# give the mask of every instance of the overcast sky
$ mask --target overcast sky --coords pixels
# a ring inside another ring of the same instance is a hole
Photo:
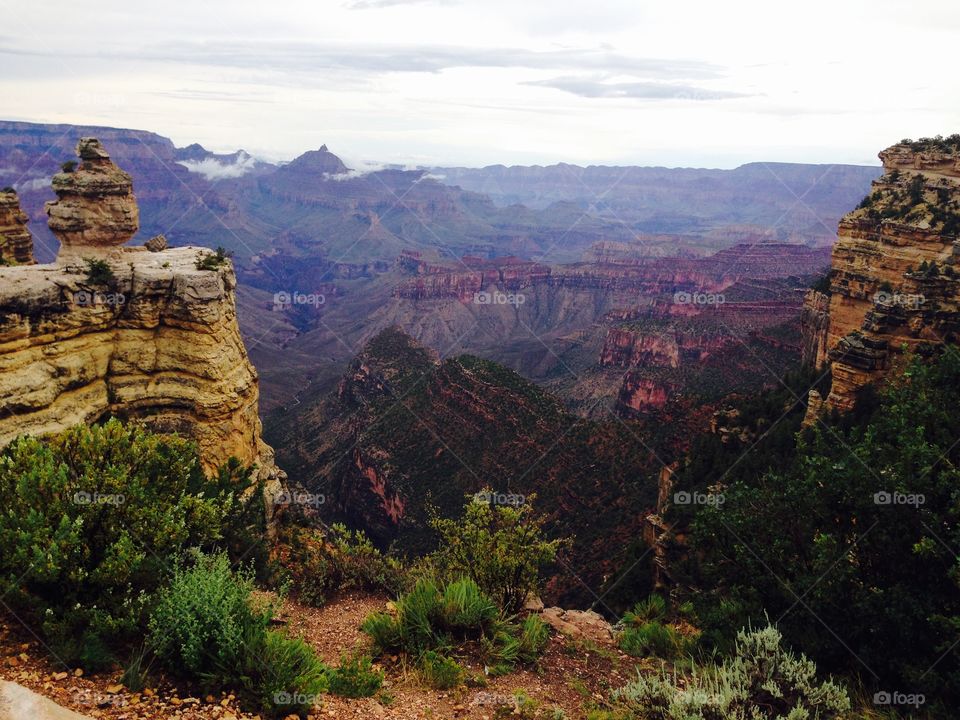
[[[165,0],[161,2],[74,0],[0,0],[4,22],[0,29],[0,118],[130,127],[155,131],[183,145],[196,141],[215,151],[247,150],[270,159],[288,159],[324,143],[347,160],[452,165],[578,163],[729,167],[753,160],[876,163],[876,152],[903,137],[960,132],[960,3],[950,0],[810,0],[788,3],[771,0],[551,0],[230,0]]]

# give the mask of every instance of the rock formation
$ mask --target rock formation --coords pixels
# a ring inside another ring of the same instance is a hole
[[[208,472],[234,455],[244,463],[256,463],[264,480],[279,481],[271,450],[262,440],[258,408],[258,379],[239,334],[234,297],[235,277],[229,261],[199,263],[209,250],[188,247],[152,252],[143,247],[119,247],[136,230],[137,208],[127,175],[113,165],[97,140],[83,140],[78,147],[84,165],[53,180],[60,199],[48,206],[51,227],[64,244],[56,264],[0,268],[0,447],[21,434],[48,434],[78,423],[91,423],[109,415],[141,420],[154,430],[179,433],[196,441]]]
[[[94,138],[82,138],[76,149],[81,162],[78,166],[53,176],[52,185],[58,199],[45,205],[50,229],[61,243],[59,258],[100,255],[128,242],[139,228],[139,211],[134,197],[131,177],[114,164],[98,140]]]
[[[828,291],[812,290],[807,294],[803,316],[803,342],[806,361],[816,366],[830,365],[833,380],[829,395],[821,402],[812,403],[808,423],[815,412],[852,409],[859,389],[880,379],[908,353],[923,352],[932,345],[955,340],[960,329],[960,284],[955,267],[960,248],[960,135],[945,140],[937,138],[914,142],[904,141],[880,153],[886,174],[873,183],[873,190],[860,206],[841,220],[832,256]]]
[[[89,716],[79,714],[61,706],[46,698],[16,683],[7,681],[0,681],[0,720],[56,720],[90,720]]]
[[[33,260],[33,239],[27,228],[28,216],[21,210],[17,193],[11,190],[0,191],[0,264],[31,264]]]

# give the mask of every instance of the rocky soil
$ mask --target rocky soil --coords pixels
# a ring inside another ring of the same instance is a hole
[[[422,685],[414,669],[398,658],[383,658],[379,666],[386,674],[385,686],[375,698],[349,699],[325,695],[309,717],[318,720],[325,718],[382,718],[386,720],[433,720],[441,718],[492,720],[501,706],[513,714],[515,692],[522,691],[538,703],[543,718],[556,707],[562,709],[570,720],[585,718],[585,706],[604,703],[610,689],[621,686],[632,677],[636,662],[615,648],[603,622],[593,615],[548,608],[543,617],[556,627],[545,654],[536,667],[523,669],[500,678],[486,678],[482,665],[467,659],[464,663],[472,680],[457,689],[445,691],[432,690]],[[14,682],[86,717],[107,720],[252,720],[258,716],[241,710],[234,694],[207,695],[160,675],[151,676],[149,688],[133,694],[120,684],[121,669],[91,676],[81,668],[62,666],[14,617],[0,617],[0,679]],[[358,627],[365,615],[384,607],[387,597],[352,593],[316,609],[287,600],[278,618],[291,634],[304,638],[327,664],[337,664],[341,654],[355,648],[368,649],[369,643]]]

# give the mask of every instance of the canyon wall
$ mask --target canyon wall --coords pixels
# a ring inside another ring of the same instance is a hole
[[[943,141],[938,139],[915,142],[905,141],[880,153],[886,174],[874,182],[872,192],[858,208],[840,220],[837,242],[832,252],[829,290],[813,290],[807,293],[803,315],[803,345],[806,362],[832,370],[832,387],[826,399],[813,398],[808,423],[815,412],[852,409],[860,389],[880,379],[909,353],[924,352],[931,346],[956,340],[960,324],[960,284],[955,267],[960,248],[960,136]]]
[[[178,433],[197,442],[205,469],[211,471],[232,456],[245,463],[257,463],[260,477],[275,487],[283,479],[273,463],[272,450],[262,441],[258,407],[258,375],[248,359],[237,325],[234,290],[236,282],[231,263],[195,246],[167,250],[158,237],[146,247],[123,247],[137,229],[137,207],[128,175],[115,166],[97,140],[83,139],[77,149],[82,163],[73,172],[57,174],[52,183],[59,199],[47,205],[51,229],[62,245],[55,264],[0,267],[0,446],[25,433],[40,435],[111,416],[140,420],[153,430]]]
[[[16,192],[3,189],[0,193],[0,265],[17,264],[31,264],[33,260],[33,239],[27,227],[28,217],[22,210]]]

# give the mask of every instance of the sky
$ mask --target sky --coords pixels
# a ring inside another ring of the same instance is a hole
[[[99,1],[95,0],[0,0],[0,119],[138,128],[158,132],[181,146],[195,142],[220,153],[241,148],[268,160],[287,160],[324,143],[354,166],[376,162],[428,165],[550,164],[555,163],[733,167],[751,160],[877,164],[876,152],[903,138],[960,132],[960,75],[955,51],[960,43],[960,4],[952,0],[810,0],[790,3],[747,0],[551,0],[230,0]]]

